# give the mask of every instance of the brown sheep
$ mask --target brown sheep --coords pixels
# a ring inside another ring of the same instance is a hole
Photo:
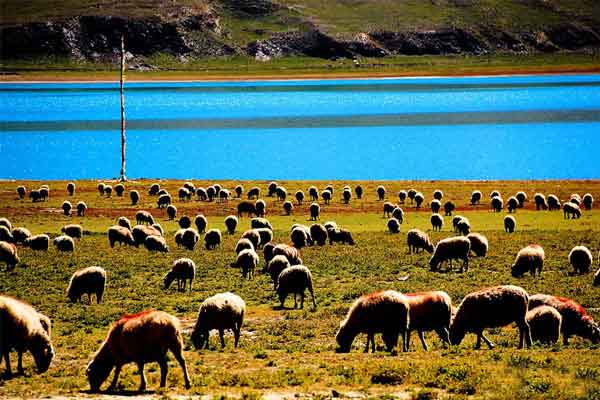
[[[136,244],[132,232],[128,229],[122,226],[114,225],[116,226],[111,226],[108,230],[108,238],[110,247],[114,248],[115,243],[119,243],[121,245],[125,244],[126,245],[135,246]]]
[[[562,321],[562,317],[558,311],[554,308],[549,306],[540,306],[529,310],[526,316],[527,321],[530,326],[531,333],[533,341],[538,341],[544,344],[553,344],[558,342],[560,335]]]
[[[96,294],[97,305],[101,302],[105,288],[106,276],[106,272],[103,268],[96,266],[92,266],[76,271],[72,276],[67,291],[67,296],[71,302],[78,302],[84,294],[88,294],[88,303],[91,304],[91,298],[92,294]]]
[[[511,273],[513,277],[522,277],[526,272],[530,272],[533,277],[536,273],[536,270],[541,277],[545,257],[545,253],[542,247],[536,244],[532,244],[520,250],[517,255],[514,263],[511,268]]]
[[[423,232],[418,229],[411,229],[407,234],[407,244],[409,248],[409,253],[418,253],[420,249],[430,252],[428,253],[433,253],[434,247],[430,240],[429,236],[424,232]]]
[[[426,352],[428,348],[423,332],[434,330],[445,343],[449,344],[449,329],[450,325],[452,304],[451,299],[447,293],[442,291],[432,291],[430,292],[421,292],[404,294],[409,304],[409,313],[410,317],[409,332],[407,336],[407,343],[406,347],[410,349],[410,336],[412,331],[417,331],[423,347]]]
[[[20,261],[20,259],[17,253],[17,248],[14,244],[3,241],[0,241],[0,262],[5,262],[7,266],[7,270],[9,271],[13,270]]]

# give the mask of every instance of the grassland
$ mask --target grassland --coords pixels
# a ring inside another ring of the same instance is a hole
[[[30,356],[25,357],[26,375],[0,382],[0,398],[13,397],[27,398],[52,396],[87,397],[84,368],[104,337],[110,324],[122,315],[152,308],[166,311],[180,318],[185,328],[185,353],[194,386],[186,392],[180,371],[171,359],[167,389],[154,392],[164,398],[192,395],[259,397],[304,394],[317,398],[332,396],[332,389],[342,394],[387,398],[394,393],[410,398],[507,398],[600,399],[600,348],[576,337],[567,348],[560,344],[547,348],[536,345],[531,350],[516,350],[517,332],[514,327],[492,330],[489,337],[499,345],[495,350],[473,350],[474,338],[469,336],[459,347],[445,348],[433,334],[426,335],[432,349],[424,353],[414,334],[410,353],[387,354],[381,349],[374,354],[361,353],[365,338],[359,336],[350,354],[336,354],[335,332],[353,300],[362,294],[386,288],[406,292],[435,289],[446,290],[457,304],[465,294],[484,286],[515,283],[532,293],[543,292],[571,297],[586,307],[594,319],[600,319],[600,291],[591,285],[592,275],[570,276],[567,255],[575,244],[587,245],[596,255],[600,246],[600,213],[586,211],[580,220],[564,220],[561,212],[535,212],[529,204],[515,214],[519,228],[513,236],[504,233],[502,223],[505,213],[491,213],[485,205],[475,208],[468,206],[471,190],[478,189],[486,194],[497,188],[507,197],[517,191],[553,193],[564,199],[574,192],[589,192],[600,199],[600,181],[416,182],[360,182],[366,190],[366,198],[343,205],[339,199],[342,186],[357,182],[333,182],[336,190],[332,204],[322,206],[321,221],[334,220],[353,232],[357,245],[303,248],[302,257],[314,275],[318,309],[279,310],[269,277],[259,274],[251,281],[242,281],[238,271],[229,267],[238,235],[225,235],[221,249],[206,252],[200,245],[191,253],[176,247],[172,237],[178,225],[156,209],[155,198],[146,195],[150,180],[127,182],[127,189],[139,189],[143,196],[139,207],[131,206],[127,197],[99,197],[94,181],[79,181],[72,202],[85,201],[90,208],[85,218],[65,217],[59,212],[62,201],[67,199],[66,182],[49,182],[51,193],[49,202],[18,201],[15,190],[18,183],[32,189],[42,183],[0,181],[0,216],[7,217],[17,226],[25,226],[33,232],[56,236],[64,223],[81,223],[86,232],[73,255],[19,249],[22,262],[13,272],[0,272],[0,292],[26,300],[53,319],[53,340],[57,354],[51,369],[41,376],[34,373]],[[398,190],[413,187],[423,192],[428,202],[434,189],[440,188],[458,207],[458,213],[468,216],[474,229],[488,236],[491,251],[486,259],[473,259],[469,273],[430,273],[427,268],[428,254],[408,255],[404,234],[414,226],[428,231],[434,241],[452,234],[448,217],[443,232],[431,232],[427,207],[418,212],[409,203],[403,207],[408,215],[399,235],[389,234],[374,190],[379,183],[388,188],[388,200],[395,201]],[[222,351],[212,336],[210,350],[196,351],[191,345],[189,334],[201,301],[211,294],[231,290],[246,299],[248,309],[239,349],[233,349],[231,335]],[[165,230],[171,253],[150,255],[144,248],[109,248],[105,232],[118,215],[132,217],[137,209],[151,210]],[[64,290],[73,271],[89,265],[102,265],[108,272],[108,287],[102,304],[73,304],[66,301]],[[541,243],[548,258],[541,278],[512,278],[509,269],[517,250],[530,243]],[[185,256],[193,258],[199,268],[192,292],[182,293],[162,289],[162,278],[174,259]],[[210,226],[224,230],[223,218],[236,209],[237,199],[226,204],[176,201],[180,215],[207,214]],[[281,204],[263,196],[268,202],[268,217],[274,226],[276,242],[289,242],[289,227],[296,222],[309,224],[306,206],[297,206],[292,216],[282,216]],[[129,365],[122,372],[119,388],[125,396],[140,383],[134,365]],[[322,189],[328,182],[280,182],[291,193],[314,184]],[[146,368],[149,389],[158,388],[158,367],[153,365]],[[175,194],[181,181],[163,181],[161,185]],[[246,189],[258,184],[265,193],[267,182],[242,182]],[[238,231],[248,229],[249,219],[243,218]],[[232,189],[238,181],[219,182]],[[193,182],[200,187],[209,182]]]

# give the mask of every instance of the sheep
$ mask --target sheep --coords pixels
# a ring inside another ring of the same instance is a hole
[[[29,351],[33,357],[38,374],[46,372],[49,368],[54,356],[54,350],[51,342],[49,320],[46,316],[37,312],[33,307],[28,304],[5,295],[0,295],[0,360],[4,358],[6,365],[5,377],[9,378],[13,376],[10,361],[10,351],[15,350],[18,355],[17,373],[24,374],[22,363],[22,356],[24,352]]]
[[[334,221],[328,221],[323,224],[326,229],[337,229],[338,227],[337,223]]]
[[[421,192],[417,192],[414,197],[413,199],[415,203],[417,209],[420,208],[424,200],[424,196]]]
[[[569,337],[575,335],[591,341],[595,344],[600,343],[600,328],[593,318],[587,314],[585,309],[579,304],[568,298],[554,296],[543,294],[535,294],[529,298],[529,309],[534,309],[540,306],[545,305],[552,307],[558,311],[562,317],[561,332],[563,336],[563,344],[568,345]]]
[[[435,199],[430,202],[430,206],[432,213],[439,213],[439,212],[441,208],[441,203],[439,200]]]
[[[155,251],[167,253],[169,252],[169,248],[166,241],[164,237],[156,235],[150,235],[152,236],[147,236],[144,242],[144,245],[148,251]]]
[[[454,232],[458,232],[457,226],[458,224],[464,217],[460,215],[455,215],[452,220],[453,228]]]
[[[70,301],[74,303],[79,301],[83,295],[87,294],[88,298],[88,303],[91,304],[92,298],[91,300],[92,293],[96,295],[97,304],[100,304],[105,288],[106,276],[106,272],[103,268],[96,266],[91,266],[77,271],[72,275],[66,293]]]
[[[266,272],[268,265],[269,261],[274,257],[273,252],[273,250],[277,244],[273,242],[269,242],[263,246],[263,254],[265,262],[265,266],[262,272]]]
[[[129,196],[131,201],[131,205],[137,205],[139,201],[140,197],[139,192],[136,190],[132,190],[129,192]]]
[[[193,229],[191,228],[181,229],[181,234],[180,243],[184,248],[192,252],[194,248],[199,239],[199,234]]]
[[[329,204],[329,201],[330,203],[332,197],[332,193],[330,191],[326,190],[324,190],[321,194],[322,197],[325,204]]]
[[[294,308],[297,308],[297,295],[299,294],[301,298],[300,308],[303,309],[305,294],[305,290],[308,289],[312,299],[313,307],[315,310],[317,306],[314,294],[312,276],[310,271],[305,265],[295,265],[283,270],[279,275],[277,282],[276,291],[280,301],[280,305],[283,310],[285,301],[289,294],[294,294]]]
[[[234,234],[236,230],[237,224],[238,226],[238,221],[237,217],[233,215],[230,215],[225,218],[224,223],[229,234]]]
[[[5,217],[1,217],[0,220],[0,226],[3,226],[6,227],[10,232],[13,228],[11,222],[6,218]]]
[[[17,189],[17,193],[18,195],[21,200],[25,198],[26,192],[26,188],[23,186],[18,186]]]
[[[289,261],[290,265],[302,265],[303,263],[302,259],[301,259],[299,250],[295,247],[284,244],[277,244],[273,249],[272,253],[273,257],[279,255],[283,255]]]
[[[594,201],[593,196],[589,193],[585,193],[582,199],[582,204],[583,204],[585,209],[589,211],[592,210],[593,203]]]
[[[232,330],[234,337],[234,347],[238,347],[246,306],[245,302],[238,296],[229,292],[216,294],[203,301],[199,309],[198,317],[191,336],[192,343],[196,349],[208,348],[209,342],[209,332],[215,329],[219,331],[219,335],[222,348],[225,348],[224,334],[224,330],[228,329]]]
[[[174,236],[174,240],[177,246],[178,247],[182,246],[183,242],[183,234],[185,230],[186,229],[180,229],[176,231]]]
[[[592,254],[588,248],[584,246],[575,246],[570,252],[568,258],[571,265],[574,269],[574,274],[581,274],[588,273],[593,263],[593,259]]]
[[[259,234],[260,240],[258,244],[257,249],[261,247],[265,244],[271,242],[273,239],[273,231],[268,228],[259,228],[254,230]]]
[[[553,194],[550,194],[547,199],[548,210],[551,211],[557,211],[561,209],[561,203],[557,196]]]
[[[14,239],[11,232],[6,226],[2,225],[0,225],[0,241],[11,243],[15,240]]]
[[[386,191],[384,186],[381,185],[376,188],[376,192],[378,196],[378,200],[381,201],[383,201],[385,197]]]
[[[184,187],[182,187],[178,189],[178,197],[180,201],[191,200],[191,195],[192,195],[188,189]]]
[[[151,196],[156,196],[160,190],[160,185],[157,183],[155,183],[150,186],[148,194]]]
[[[273,282],[274,286],[274,290],[276,291],[278,278],[281,272],[287,268],[289,268],[291,265],[288,259],[283,255],[275,255],[268,263],[267,267],[267,271],[271,278]]]
[[[467,217],[463,217],[457,222],[456,226],[456,230],[461,234],[465,236],[469,234],[471,229],[470,222]]]
[[[484,289],[468,294],[459,305],[456,315],[450,327],[450,340],[453,345],[459,345],[467,332],[477,334],[475,349],[480,349],[482,338],[490,349],[495,346],[482,332],[487,328],[498,328],[516,322],[520,333],[519,348],[530,347],[532,342],[530,328],[525,317],[528,311],[529,295],[523,288],[511,285],[504,285]]]
[[[247,198],[250,199],[258,199],[260,194],[260,189],[257,187],[253,187],[251,188],[250,188],[247,194]]]
[[[272,181],[268,185],[268,197],[272,197],[276,194],[277,188],[278,187],[277,183]]]
[[[579,194],[575,193],[574,193],[570,195],[569,201],[578,205],[579,206],[581,206],[582,200],[582,199]]]
[[[507,204],[507,208],[509,213],[517,212],[516,211],[520,204],[516,197],[512,196],[508,199]]]
[[[66,216],[71,216],[72,205],[70,201],[66,200],[62,203],[61,209],[63,210],[63,214]]]
[[[363,190],[362,186],[358,185],[357,185],[354,190],[356,195],[357,199],[362,199],[363,191]]]
[[[135,241],[131,231],[127,228],[119,225],[114,225],[116,226],[111,226],[108,230],[108,238],[110,247],[114,248],[115,243],[123,244],[128,245],[135,245]]]
[[[111,197],[111,196],[113,189],[111,185],[104,185],[104,193],[106,196],[107,197]]]
[[[438,189],[433,192],[433,198],[439,201],[441,201],[443,197],[443,191],[442,191]]]
[[[500,191],[496,190],[494,190],[490,192],[490,199],[494,198],[495,197],[501,197],[501,195]]]
[[[542,247],[535,244],[533,244],[523,248],[519,251],[511,268],[511,273],[513,277],[522,277],[526,272],[530,272],[535,278],[536,270],[541,277],[545,257],[545,253]]]
[[[310,212],[310,220],[314,220],[315,221],[318,219],[320,219],[320,207],[318,203],[312,203],[309,208]]]
[[[332,184],[328,184],[325,188],[324,191],[329,191],[331,194],[332,196],[334,193],[334,189]]]
[[[151,362],[158,362],[161,372],[160,387],[165,387],[168,367],[166,352],[171,351],[181,367],[184,375],[185,386],[188,390],[191,386],[185,361],[183,357],[183,348],[184,344],[179,321],[176,317],[161,311],[148,310],[137,314],[122,316],[110,329],[105,340],[88,365],[86,371],[91,392],[98,392],[102,384],[108,377],[113,368],[115,368],[114,376],[108,390],[113,391],[116,387],[122,366],[130,362],[134,362],[138,364],[141,377],[139,391],[143,392],[146,388],[146,379],[144,371],[144,364]]]
[[[241,185],[236,185],[234,189],[234,191],[236,194],[236,198],[240,199],[243,193],[243,186]]]
[[[114,188],[115,192],[117,196],[118,197],[122,197],[122,196],[124,192],[125,188],[123,184],[119,183]]]
[[[57,237],[53,240],[53,243],[57,250],[63,252],[73,252],[75,247],[73,239],[70,236],[62,235]]]
[[[490,205],[494,212],[501,212],[504,206],[504,203],[502,198],[498,196],[496,196],[491,199]]]
[[[196,189],[195,193],[199,201],[207,201],[208,197],[208,196],[207,192],[205,188],[200,187]]]
[[[213,228],[206,232],[205,239],[204,237],[205,243],[205,248],[208,250],[212,250],[214,249],[221,244],[221,233],[219,229]]]
[[[173,262],[171,270],[166,274],[163,281],[165,290],[168,289],[173,281],[177,280],[177,290],[185,292],[188,279],[189,281],[189,289],[191,292],[196,269],[194,261],[188,258],[179,258]]]
[[[254,272],[258,265],[259,261],[259,257],[253,249],[244,249],[237,255],[236,264],[240,269],[243,277],[248,279],[252,279]]]
[[[138,225],[145,224],[151,225],[155,222],[153,217],[148,211],[140,210],[141,211],[137,211],[135,216],[136,218],[136,222]]]
[[[304,192],[300,190],[298,190],[297,192],[296,190],[295,197],[298,205],[302,205],[303,202],[305,197]]]
[[[208,198],[208,201],[212,202],[215,198],[218,195],[214,186],[211,186],[206,189],[206,193]]]
[[[486,257],[488,250],[489,246],[488,241],[486,237],[478,233],[471,233],[466,236],[470,242],[471,246],[471,250],[475,255],[477,257]]]
[[[39,190],[31,190],[29,193],[29,198],[33,201],[31,202],[36,202],[41,201],[42,196]]]
[[[398,341],[398,337],[402,335],[403,345],[403,351],[408,351],[408,335],[410,324],[410,315],[408,299],[399,292],[388,290],[373,293],[360,297],[352,304],[336,335],[336,341],[338,345],[337,351],[346,353],[350,351],[353,342],[356,336],[361,333],[367,333],[367,343],[364,351],[368,352],[370,342],[373,353],[375,351],[374,335],[381,332],[387,352],[392,352]]]
[[[49,189],[46,187],[41,187],[39,190],[40,199],[44,201],[47,201],[49,197]]]
[[[66,187],[67,191],[69,195],[69,196],[73,196],[75,191],[75,184],[73,182],[69,182]]]
[[[255,248],[253,244],[249,239],[245,238],[240,238],[236,244],[235,250],[236,254],[239,254],[242,250],[249,249],[255,250]]]
[[[389,218],[394,209],[398,206],[393,203],[389,202],[384,202],[383,205],[383,217],[381,218]]]
[[[70,225],[66,225],[61,228],[61,232],[68,236],[72,238],[76,238],[80,239],[82,236],[83,230],[81,226],[76,224],[68,224]]]
[[[196,227],[199,234],[201,234],[205,232],[207,225],[207,220],[205,216],[201,214],[197,214],[194,219],[194,223]]]
[[[276,189],[276,196],[278,201],[283,201],[286,199],[287,195],[287,190],[282,186],[278,186]]]
[[[255,215],[258,217],[264,217],[266,212],[266,204],[264,200],[260,199],[258,199],[255,203]]]
[[[317,201],[319,197],[319,193],[317,188],[314,186],[312,186],[308,188],[309,198],[310,196],[311,201]]]
[[[31,232],[26,228],[22,227],[16,227],[12,229],[11,234],[13,238],[13,240],[15,244],[19,244],[23,243],[26,239],[32,236]]]
[[[314,242],[310,233],[310,229],[306,225],[298,224],[293,224],[292,227],[290,236],[291,240],[295,247],[300,248],[313,245]],[[303,231],[299,234],[298,231]]]
[[[547,210],[548,208],[547,202],[545,197],[544,195],[540,193],[536,193],[534,196],[534,200],[536,207],[536,211],[543,210]]]
[[[167,190],[163,188],[162,188],[158,191],[157,196],[159,197],[163,195],[169,194]]]
[[[294,208],[292,202],[290,201],[285,201],[282,206],[285,213],[285,215],[290,215],[293,211]]]
[[[476,206],[476,205],[480,204],[481,198],[482,200],[482,195],[481,191],[477,190],[476,190],[472,192],[470,202],[472,206]]]
[[[251,229],[244,232],[241,237],[242,238],[249,239],[252,244],[254,248],[254,249],[258,249],[260,244],[261,244],[261,237],[258,231],[258,229]]]
[[[410,293],[404,294],[409,306],[409,330],[406,340],[406,348],[410,350],[410,340],[411,332],[416,330],[423,346],[426,352],[428,348],[423,332],[434,330],[445,343],[450,344],[449,336],[449,332],[451,317],[452,304],[450,296],[446,292],[440,291]]]
[[[392,217],[388,220],[387,225],[389,232],[395,234],[400,232],[400,223],[397,219]]]
[[[191,220],[188,216],[184,215],[185,216],[180,217],[178,221],[178,224],[181,229],[185,229],[190,228],[191,224],[192,224]]]
[[[157,206],[159,209],[164,208],[170,205],[171,205],[172,199],[170,195],[168,194],[163,194],[159,196],[157,200]]]
[[[579,219],[581,216],[581,212],[580,208],[577,204],[570,202],[565,202],[563,205],[564,218],[567,219]]]
[[[508,233],[512,233],[515,231],[516,225],[516,219],[512,216],[506,216],[504,219],[504,227],[506,232]]]
[[[97,184],[97,190],[99,195],[102,196],[104,195],[104,190],[105,184],[101,182]]]
[[[434,213],[430,218],[431,226],[432,224],[433,231],[441,231],[442,227],[444,223],[443,217],[439,214],[438,213]]]
[[[6,263],[7,269],[9,271],[13,270],[20,261],[20,259],[17,253],[17,248],[14,244],[3,241],[0,241],[0,262]]]
[[[143,244],[148,236],[161,236],[161,232],[153,226],[135,225],[131,231],[132,235],[134,239],[135,246],[138,247]]]
[[[352,193],[350,189],[345,189],[342,194],[342,196],[344,204],[349,204],[349,203],[351,199]]]
[[[330,245],[332,245],[334,242],[344,244],[355,245],[351,232],[345,229],[339,228],[335,229],[330,229],[327,231]]]
[[[259,217],[255,217],[257,218],[252,218],[251,223],[251,229],[267,228],[271,230],[273,230],[273,228],[271,224],[268,219]]]
[[[23,244],[33,250],[37,250],[46,251],[48,250],[49,244],[50,239],[48,235],[44,234],[39,234],[30,237],[25,240]]]
[[[314,224],[310,226],[310,235],[313,240],[317,245],[321,246],[325,245],[326,242],[328,237],[327,229],[323,225],[319,224]]]
[[[562,320],[561,314],[553,307],[543,305],[529,310],[526,315],[526,320],[530,327],[532,339],[534,341],[538,341],[543,344],[553,344],[558,342],[560,335]]]
[[[407,196],[407,192],[404,190],[400,190],[398,193],[399,202],[402,204],[404,204],[406,200]]]
[[[219,201],[223,203],[228,201],[230,196],[230,191],[226,189],[221,189],[219,192]]]
[[[456,207],[455,206],[451,201],[448,201],[444,204],[444,208],[445,216],[451,216]]]
[[[469,257],[471,246],[469,239],[463,236],[452,237],[441,240],[437,245],[429,262],[431,272],[432,271],[437,271],[442,263],[450,261],[450,271],[452,268],[452,260],[455,259],[464,261],[459,272],[468,271]]]
[[[415,195],[418,193],[416,189],[412,189],[412,188],[407,191],[407,197],[410,199],[411,203],[412,205],[414,201]]]
[[[176,218],[177,214],[177,209],[174,205],[170,204],[171,205],[168,205],[166,210],[169,220],[172,220]]]
[[[522,191],[520,191],[516,193],[515,198],[517,199],[519,208],[523,208],[525,202],[527,202],[527,198],[528,200],[526,193]]]
[[[407,234],[407,244],[409,248],[409,253],[418,253],[420,249],[428,251],[429,253],[433,253],[434,247],[430,240],[428,235],[424,232],[418,229],[410,229]]]
[[[84,217],[87,209],[87,206],[85,202],[81,201],[79,201],[76,206],[77,214],[78,217]]]
[[[185,182],[184,182],[182,186],[187,189],[190,193],[190,198],[188,199],[191,199],[191,194],[192,196],[195,192],[195,187],[192,182],[187,181]]]

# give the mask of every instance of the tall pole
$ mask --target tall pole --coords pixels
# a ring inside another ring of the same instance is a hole
[[[121,35],[121,60],[120,83],[120,98],[121,120],[121,160],[120,181],[125,182],[127,179],[125,174],[126,172],[126,126],[125,117],[124,94],[124,85],[125,63],[125,52],[124,35]]]

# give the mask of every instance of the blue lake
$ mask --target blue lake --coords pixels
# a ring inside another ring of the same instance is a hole
[[[127,141],[127,175],[131,177],[237,179],[539,179],[600,178],[600,75],[561,76],[340,80],[222,83],[126,83]],[[118,175],[120,167],[120,116],[118,83],[97,83],[93,84],[0,84],[0,178],[41,179],[111,178]]]

